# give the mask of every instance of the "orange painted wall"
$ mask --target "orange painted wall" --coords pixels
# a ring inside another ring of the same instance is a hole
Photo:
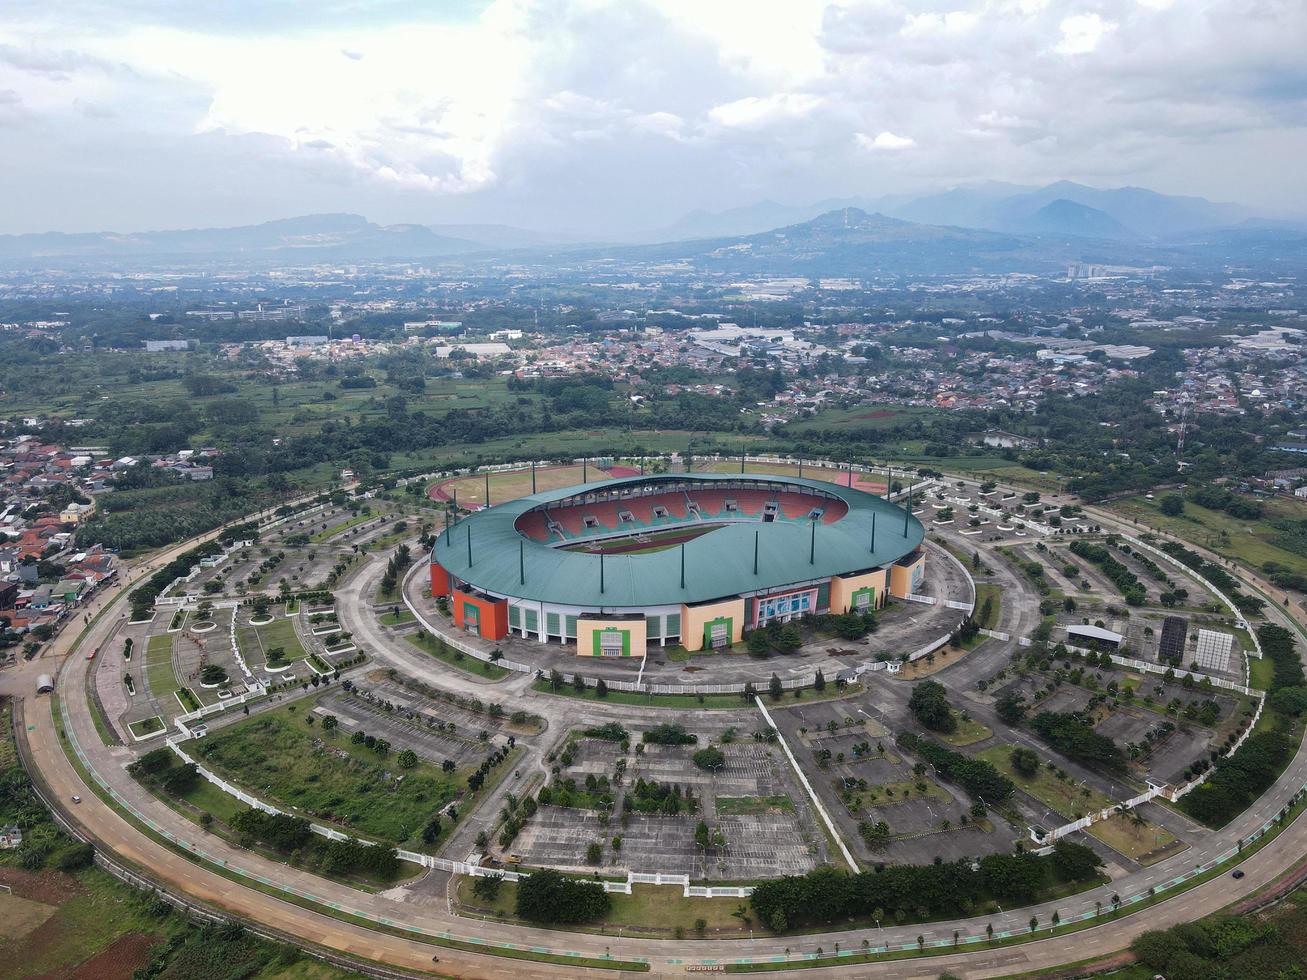
[[[447,571],[436,562],[430,562],[431,592],[432,596],[448,595],[450,591],[450,577]]]
[[[457,590],[452,593],[453,599],[453,615],[455,623],[460,628],[464,628],[467,607],[472,606],[478,610],[478,633],[483,638],[497,641],[507,636],[508,632],[507,600],[495,600],[476,597]]]

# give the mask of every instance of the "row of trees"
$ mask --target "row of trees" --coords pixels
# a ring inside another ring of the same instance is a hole
[[[1147,600],[1146,590],[1135,574],[1126,566],[1115,558],[1105,547],[1080,540],[1074,540],[1069,546],[1072,553],[1097,565],[1121,592],[1127,604],[1135,606],[1143,605]]]
[[[901,733],[897,739],[897,744],[910,751],[914,751],[934,767],[940,776],[957,783],[974,799],[980,800],[990,807],[997,806],[1014,793],[1014,784],[991,764],[950,749],[929,739],[919,737],[911,733]]]
[[[1041,712],[1031,717],[1030,726],[1039,736],[1069,757],[1086,763],[1098,765],[1110,771],[1119,772],[1126,768],[1126,757],[1119,747],[1109,738],[1095,732],[1092,724],[1077,713]]]
[[[802,876],[788,876],[759,884],[750,899],[762,925],[778,933],[801,927],[865,918],[926,919],[957,914],[972,915],[981,903],[991,900],[1003,903],[1024,904],[1035,900],[1043,889],[1058,882],[1094,881],[1102,862],[1090,848],[1064,840],[1057,842],[1051,855],[1041,857],[1028,853],[987,855],[974,863],[969,859],[923,865],[892,865],[853,875],[826,865]]]

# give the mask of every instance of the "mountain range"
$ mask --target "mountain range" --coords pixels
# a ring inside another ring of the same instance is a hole
[[[647,240],[672,240],[752,234],[785,225],[802,222],[832,210],[851,207],[923,224],[952,226],[1022,234],[1167,241],[1199,231],[1235,225],[1256,218],[1254,211],[1235,204],[1215,203],[1202,198],[1162,194],[1142,188],[1099,189],[1068,181],[1058,181],[1042,188],[990,181],[918,196],[898,195],[870,198],[826,199],[807,206],[787,206],[768,201],[715,213],[693,211],[674,224],[648,234]]]
[[[129,233],[50,233],[0,236],[0,266],[30,268],[79,265],[116,268],[210,264],[254,267],[386,261],[485,263],[502,260],[558,267],[603,260],[640,264],[678,264],[683,268],[739,274],[787,274],[819,276],[1049,272],[1073,262],[1211,269],[1252,266],[1267,272],[1301,269],[1307,259],[1307,225],[1261,220],[1239,206],[1130,188],[1103,190],[1061,181],[1038,189],[991,182],[918,197],[893,196],[866,201],[827,200],[803,209],[769,202],[717,213],[696,212],[638,243],[586,243],[503,225],[376,224],[357,214],[316,214],[238,227]]]

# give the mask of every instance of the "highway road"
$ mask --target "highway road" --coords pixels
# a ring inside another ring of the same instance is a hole
[[[88,662],[80,651],[100,644],[126,610],[124,581],[95,599],[89,613],[107,610],[80,643],[72,627],[52,645],[48,656],[5,674],[0,686],[22,696],[21,728],[42,781],[70,818],[102,847],[164,884],[211,906],[345,954],[376,960],[417,973],[432,967],[432,953],[440,955],[439,971],[462,977],[575,977],[603,971],[460,952],[346,923],[230,879],[152,839],[92,793],[64,753],[47,699],[32,697],[34,675],[62,662],[57,686],[72,722],[68,737],[86,754],[89,765],[124,803],[170,835],[197,844],[209,860],[236,874],[265,879],[314,898],[416,931],[573,952],[592,957],[647,958],[655,976],[673,976],[705,961],[728,962],[740,957],[762,958],[809,953],[816,948],[858,950],[864,938],[874,946],[915,943],[917,934],[949,942],[955,930],[974,936],[991,923],[997,932],[1023,933],[1032,913],[1047,923],[1056,909],[1064,920],[1099,901],[1109,907],[1113,891],[1125,898],[1192,869],[1224,848],[1216,837],[1150,869],[1067,900],[990,917],[810,936],[711,941],[635,940],[466,920],[453,915],[444,901],[415,901],[402,890],[370,895],[238,849],[209,836],[139,787],[122,769],[131,752],[103,745],[91,720],[85,682]],[[1139,932],[1197,918],[1214,911],[1268,883],[1307,852],[1307,821],[1299,820],[1243,865],[1246,877],[1236,882],[1227,874],[1140,913],[1049,940],[928,958],[839,966],[841,976],[927,978],[947,970],[964,977],[992,977],[1044,969],[1121,950]],[[1282,780],[1227,832],[1243,836],[1271,817],[1307,778],[1307,753],[1300,751]],[[514,695],[548,717],[560,710],[547,696],[516,690]],[[393,639],[370,635],[367,639],[390,658],[401,656]],[[152,561],[155,567],[194,544],[193,540]],[[503,685],[520,688],[522,680],[510,678]],[[83,797],[80,806],[70,803],[73,794]]]

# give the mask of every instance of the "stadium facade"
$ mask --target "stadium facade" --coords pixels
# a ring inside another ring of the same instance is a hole
[[[811,614],[880,609],[889,594],[900,598],[918,590],[924,575],[923,527],[909,512],[876,495],[819,481],[785,477],[704,473],[622,478],[529,495],[471,514],[445,530],[437,539],[430,558],[432,596],[447,596],[455,626],[494,642],[511,634],[543,642],[572,644],[581,656],[642,657],[649,646],[677,643],[692,651],[738,643],[750,629]]]

